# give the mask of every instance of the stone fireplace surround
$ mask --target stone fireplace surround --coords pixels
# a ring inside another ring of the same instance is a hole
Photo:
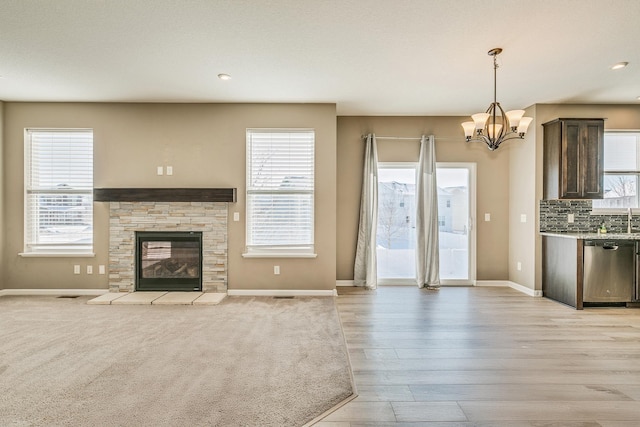
[[[133,292],[135,288],[135,231],[202,231],[202,291],[227,293],[227,225],[228,203],[235,203],[237,199],[237,188],[94,188],[93,195],[94,202],[109,202],[109,291],[114,292]]]
[[[133,292],[135,288],[135,231],[197,231],[203,233],[202,244],[202,292],[227,292],[227,226],[228,202],[144,201],[110,201],[109,210],[109,292]]]

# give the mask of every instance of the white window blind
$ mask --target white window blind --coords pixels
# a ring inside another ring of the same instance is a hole
[[[609,131],[604,133],[604,194],[603,199],[594,199],[592,205],[594,210],[621,210],[640,207],[640,194],[638,190],[640,186],[640,133],[633,131]]]
[[[247,137],[247,253],[312,253],[314,241],[314,149],[315,132],[311,130],[272,130],[248,129]]]
[[[93,131],[84,129],[27,129],[25,140],[25,253],[84,253],[92,251],[93,235]]]

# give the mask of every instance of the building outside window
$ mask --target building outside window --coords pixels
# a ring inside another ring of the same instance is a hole
[[[25,241],[24,254],[70,254],[68,255],[91,253],[93,249],[93,131],[89,129],[26,129],[25,134]]]

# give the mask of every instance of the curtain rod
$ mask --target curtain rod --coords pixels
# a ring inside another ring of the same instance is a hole
[[[391,140],[416,140],[420,141],[423,137],[407,137],[387,136],[376,136],[376,140],[384,139]],[[461,138],[448,138],[436,137],[433,139],[438,140],[458,140]],[[361,135],[361,139],[366,139],[368,135]]]

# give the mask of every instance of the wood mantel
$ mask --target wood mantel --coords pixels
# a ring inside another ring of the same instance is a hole
[[[237,188],[95,188],[93,191],[93,200],[96,202],[116,202],[120,201],[127,202],[228,202],[235,203],[237,198],[236,193]]]

